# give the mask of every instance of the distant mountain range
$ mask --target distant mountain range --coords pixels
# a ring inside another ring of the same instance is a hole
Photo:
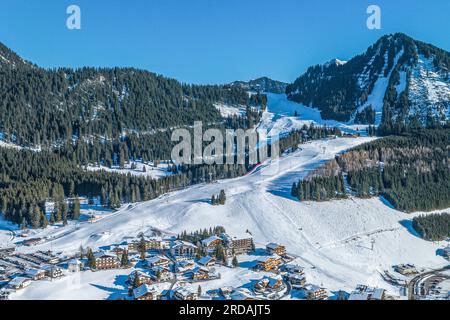
[[[257,106],[265,102],[261,95],[249,96],[248,91],[287,94],[288,99],[320,110],[322,118],[348,122],[383,125],[388,131],[399,126],[423,126],[448,120],[450,113],[450,53],[434,46],[413,39],[400,33],[382,37],[364,53],[346,61],[334,59],[322,65],[313,66],[291,84],[263,77],[249,81],[236,81],[228,85],[184,85],[177,81],[146,71],[130,68],[118,68],[44,69],[24,60],[0,42],[0,133],[20,143],[43,144],[83,136],[97,136],[118,139],[125,132],[150,132],[161,129],[192,124],[195,119],[210,123],[221,121],[221,116],[215,105],[219,103],[238,106]]]
[[[413,39],[400,33],[382,37],[364,53],[353,58],[346,62],[334,60],[323,65],[312,66],[302,75],[286,88],[286,92],[290,100],[319,109],[323,118],[364,123],[371,123],[382,124],[386,126],[405,125],[427,125],[431,122],[448,120],[450,111],[450,53],[434,46]]]
[[[239,87],[245,90],[254,91],[267,92],[279,94],[285,93],[286,89],[289,84],[279,81],[271,79],[267,77],[262,77],[257,79],[248,81],[236,81],[230,84],[230,85]]]

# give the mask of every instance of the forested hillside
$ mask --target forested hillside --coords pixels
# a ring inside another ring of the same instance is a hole
[[[342,174],[345,174],[351,192],[358,197],[368,197],[380,195],[384,197],[397,209],[406,212],[442,209],[450,207],[450,128],[442,128],[440,129],[421,129],[399,136],[390,136],[361,146],[339,157],[318,170],[309,178],[293,186],[292,194],[302,200],[326,200],[340,198],[347,193],[343,188]]]
[[[8,140],[20,145],[40,145],[47,146],[75,139],[94,140],[92,139],[113,140],[135,133],[142,135],[149,134],[181,126],[192,126],[194,121],[201,121],[207,124],[222,121],[220,114],[212,104],[218,102],[233,105],[259,107],[263,104],[263,97],[259,95],[249,96],[245,90],[232,86],[201,86],[182,84],[177,81],[146,71],[128,68],[99,69],[95,68],[69,69],[65,68],[50,70],[43,69],[23,61],[10,50],[2,45],[0,49],[0,56],[4,57],[0,66],[0,130]]]
[[[4,213],[6,219],[23,226],[44,227],[48,224],[78,218],[79,212],[66,204],[65,198],[79,196],[100,197],[101,204],[106,207],[114,209],[125,203],[144,201],[153,199],[169,191],[175,190],[196,184],[237,177],[246,174],[252,167],[248,162],[248,156],[244,165],[233,164],[213,165],[170,165],[171,175],[157,180],[142,176],[127,175],[103,171],[93,172],[86,170],[84,165],[96,154],[91,154],[91,150],[80,148],[75,153],[62,149],[37,151],[19,150],[12,148],[0,148],[0,212]],[[310,126],[301,131],[295,131],[280,140],[280,152],[296,149],[299,143],[314,139],[320,139],[332,134],[339,134],[338,130]],[[43,214],[46,200],[52,200],[56,202],[55,208],[49,219]],[[121,153],[120,161],[126,161]]]

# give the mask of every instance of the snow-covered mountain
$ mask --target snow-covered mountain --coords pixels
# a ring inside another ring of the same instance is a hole
[[[382,37],[363,54],[357,56],[347,62],[335,59],[325,64],[311,67],[292,84],[288,86],[286,91],[289,99],[320,110],[323,118],[351,122],[384,124],[390,126],[397,124],[407,125],[413,123],[427,124],[431,121],[444,121],[448,119],[450,114],[450,53],[434,46],[413,39],[400,33]]]

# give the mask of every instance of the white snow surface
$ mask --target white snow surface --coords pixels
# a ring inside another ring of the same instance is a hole
[[[110,168],[105,166],[96,166],[90,165],[85,168],[89,171],[103,171],[116,173],[123,174],[128,174],[136,176],[143,176],[150,177],[154,179],[162,178],[168,176],[172,174],[168,169],[169,167],[167,162],[161,163],[156,166],[152,163],[146,164],[139,161],[130,161],[125,164],[124,168],[114,167]],[[131,168],[132,164],[136,165],[135,166],[135,170]],[[145,166],[146,171],[143,173],[143,167]]]
[[[256,170],[243,177],[193,186],[187,189],[170,193],[148,202],[124,205],[121,209],[93,223],[86,221],[34,231],[32,236],[47,239],[42,243],[34,247],[17,246],[17,251],[49,250],[76,253],[80,246],[96,248],[118,244],[142,232],[149,233],[156,229],[169,234],[177,234],[184,230],[191,231],[222,225],[230,235],[240,235],[250,230],[258,248],[270,242],[276,242],[285,245],[289,253],[296,257],[295,262],[305,267],[307,282],[327,287],[329,292],[342,289],[352,291],[358,283],[384,288],[396,295],[399,290],[386,283],[379,274],[398,263],[413,263],[419,268],[438,268],[448,263],[435,252],[448,244],[423,241],[411,227],[413,217],[422,213],[406,214],[393,209],[387,202],[380,198],[366,199],[350,198],[346,200],[323,202],[300,202],[290,196],[291,186],[314,169],[348,149],[374,139],[367,137],[318,140],[302,145],[298,151],[283,155],[280,159],[266,161]],[[110,299],[119,295],[127,271],[84,272],[79,276],[71,275],[65,280],[34,283],[28,288],[14,294],[11,298],[23,299],[46,298],[67,298]],[[318,111],[288,101],[285,95],[269,95],[269,104],[259,129],[282,133],[302,126],[307,121],[323,125],[332,125],[322,120]],[[209,288],[225,285],[240,286],[257,276],[247,268],[224,270],[222,280],[205,284]],[[226,191],[227,200],[224,206],[210,206],[211,195],[219,193],[222,189]],[[1,242],[16,241],[3,223],[0,227]],[[80,277],[78,290],[67,292],[67,283],[73,277]],[[299,112],[299,117],[292,117],[295,110]],[[346,124],[337,124],[346,129]]]
[[[326,120],[322,119],[320,111],[317,109],[313,108],[288,100],[286,94],[280,94],[266,93],[268,100],[267,109],[264,113],[260,124],[257,130],[265,133],[269,136],[278,135],[282,135],[294,130],[298,130],[302,129],[304,125],[308,125],[313,124],[318,126],[339,127],[343,132],[352,133],[365,133],[366,125],[357,125],[339,122],[334,120]],[[295,112],[297,112],[297,116],[295,116]]]
[[[222,117],[240,116],[241,115],[245,114],[245,107],[240,107],[232,106],[225,104],[221,103],[217,103],[213,105],[220,113]]]
[[[434,67],[432,58],[427,58],[420,54],[418,64],[412,71],[409,87],[409,98],[411,102],[410,115],[419,115],[423,123],[425,123],[428,111],[429,109],[434,116],[443,117],[448,119],[450,116],[450,82],[443,73],[436,72]]]
[[[411,228],[411,218],[418,214],[408,215],[393,209],[381,199],[352,199],[319,203],[311,202],[299,202],[289,196],[292,183],[297,181],[319,165],[335,157],[339,152],[373,139],[365,137],[354,139],[337,138],[339,139],[317,141],[303,145],[301,150],[266,163],[257,171],[243,177],[205,185],[197,185],[187,189],[171,193],[154,200],[126,207],[94,223],[80,223],[78,229],[68,226],[72,230],[63,236],[36,246],[31,250],[44,249],[67,252],[76,252],[81,244],[85,247],[99,247],[121,242],[129,237],[154,228],[173,234],[186,230],[193,230],[218,225],[224,226],[229,234],[243,234],[247,229],[251,232],[258,247],[270,242],[277,242],[286,245],[288,252],[297,257],[297,262],[306,267],[307,282],[323,285],[330,290],[350,290],[360,283],[386,288],[397,294],[396,290],[383,281],[379,273],[397,263],[412,263],[421,268],[433,268],[445,265],[446,261],[435,253],[443,244],[428,242],[419,238]],[[222,188],[227,192],[227,203],[223,206],[211,206],[209,200],[212,194],[218,194]],[[56,229],[47,229],[39,236],[44,236]],[[26,251],[30,248],[18,247],[18,251]],[[48,291],[56,289],[48,285]],[[91,281],[103,283],[101,279]]]

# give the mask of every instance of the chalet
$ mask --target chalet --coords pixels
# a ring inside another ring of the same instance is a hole
[[[303,275],[304,273],[304,268],[298,265],[292,264],[286,264],[284,267],[285,271],[287,271],[289,273]]]
[[[276,254],[280,256],[282,256],[286,254],[286,250],[285,246],[280,245],[276,243],[270,243],[266,245],[266,249],[269,254]]]
[[[170,250],[171,254],[175,257],[195,257],[197,253],[198,249],[198,247],[191,243],[184,241],[177,241],[175,242],[174,242]]]
[[[181,260],[176,263],[175,267],[176,271],[181,273],[192,270],[197,266],[193,260],[189,260],[185,259],[187,260]]]
[[[304,287],[306,283],[306,279],[303,275],[296,273],[288,273],[284,275],[285,280],[290,283],[293,288],[295,289],[299,289]]]
[[[380,288],[373,288],[363,285],[358,285],[355,291],[352,292],[349,297],[348,300],[384,300],[385,298],[385,290]]]
[[[137,300],[155,300],[157,297],[157,292],[155,288],[145,283],[133,290],[133,295],[136,301]]]
[[[128,282],[129,284],[133,284],[136,278],[137,277],[138,277],[139,283],[142,284],[151,284],[154,282],[152,276],[141,271],[137,270],[134,270],[128,277]]]
[[[418,273],[418,272],[415,266],[411,264],[402,264],[394,266],[393,265],[394,271],[406,276],[409,275],[413,275]]]
[[[170,259],[169,259],[166,257],[161,255],[157,255],[146,259],[145,263],[147,267],[151,268],[157,266],[166,266],[170,263]]]
[[[179,287],[173,290],[173,298],[174,296],[175,300],[197,300],[198,298],[198,297],[197,293],[193,292],[185,287]]]
[[[231,294],[234,290],[234,288],[229,286],[227,286],[219,288],[219,293],[225,298],[231,297],[230,296]]]
[[[41,280],[45,278],[46,276],[46,271],[42,269],[30,269],[24,272],[25,276],[35,281]]]
[[[120,262],[117,257],[118,256],[110,254],[103,252],[96,252],[94,255],[97,270],[116,269],[120,267]]]
[[[305,287],[304,289],[308,300],[323,300],[327,299],[328,295],[325,289],[317,286],[315,285],[310,284],[306,286]]]
[[[251,236],[233,237],[225,233],[222,233],[221,236],[224,242],[226,247],[237,255],[244,254],[248,253],[252,251],[254,247],[253,239]]]
[[[254,286],[254,291],[259,293],[270,292],[277,292],[283,290],[285,287],[281,278],[280,278],[265,277],[255,283]]]
[[[198,267],[191,271],[186,274],[189,278],[196,281],[207,280],[218,279],[220,278],[220,274],[216,273],[214,269],[209,269],[205,267]]]
[[[24,277],[16,277],[9,282],[8,285],[9,288],[17,290],[22,289],[31,285],[32,281],[31,279]]]
[[[277,256],[269,256],[267,257],[260,257],[257,261],[257,269],[267,271],[273,271],[278,269],[278,267],[282,262],[281,258]]]
[[[151,275],[152,280],[162,282],[170,281],[173,277],[172,273],[170,271],[167,267],[161,266],[156,266],[151,269]]]
[[[42,268],[46,271],[45,272],[46,276],[52,279],[59,278],[63,276],[64,274],[63,269],[57,266],[49,265]]]
[[[164,241],[159,237],[144,237],[145,249],[146,250],[161,250],[165,248],[166,246]],[[140,244],[141,246],[141,239],[135,239],[128,242],[127,243],[127,247],[130,252],[137,252],[139,249]]]
[[[202,266],[209,267],[214,266],[216,262],[216,259],[213,257],[209,256],[205,256],[198,260],[197,263]]]
[[[73,273],[76,272],[80,272],[82,270],[83,266],[81,261],[77,259],[73,259],[69,261],[67,265],[68,271]]]
[[[214,252],[217,247],[218,246],[222,244],[222,238],[214,235],[210,237],[201,241],[201,245],[207,253],[211,253]]]

